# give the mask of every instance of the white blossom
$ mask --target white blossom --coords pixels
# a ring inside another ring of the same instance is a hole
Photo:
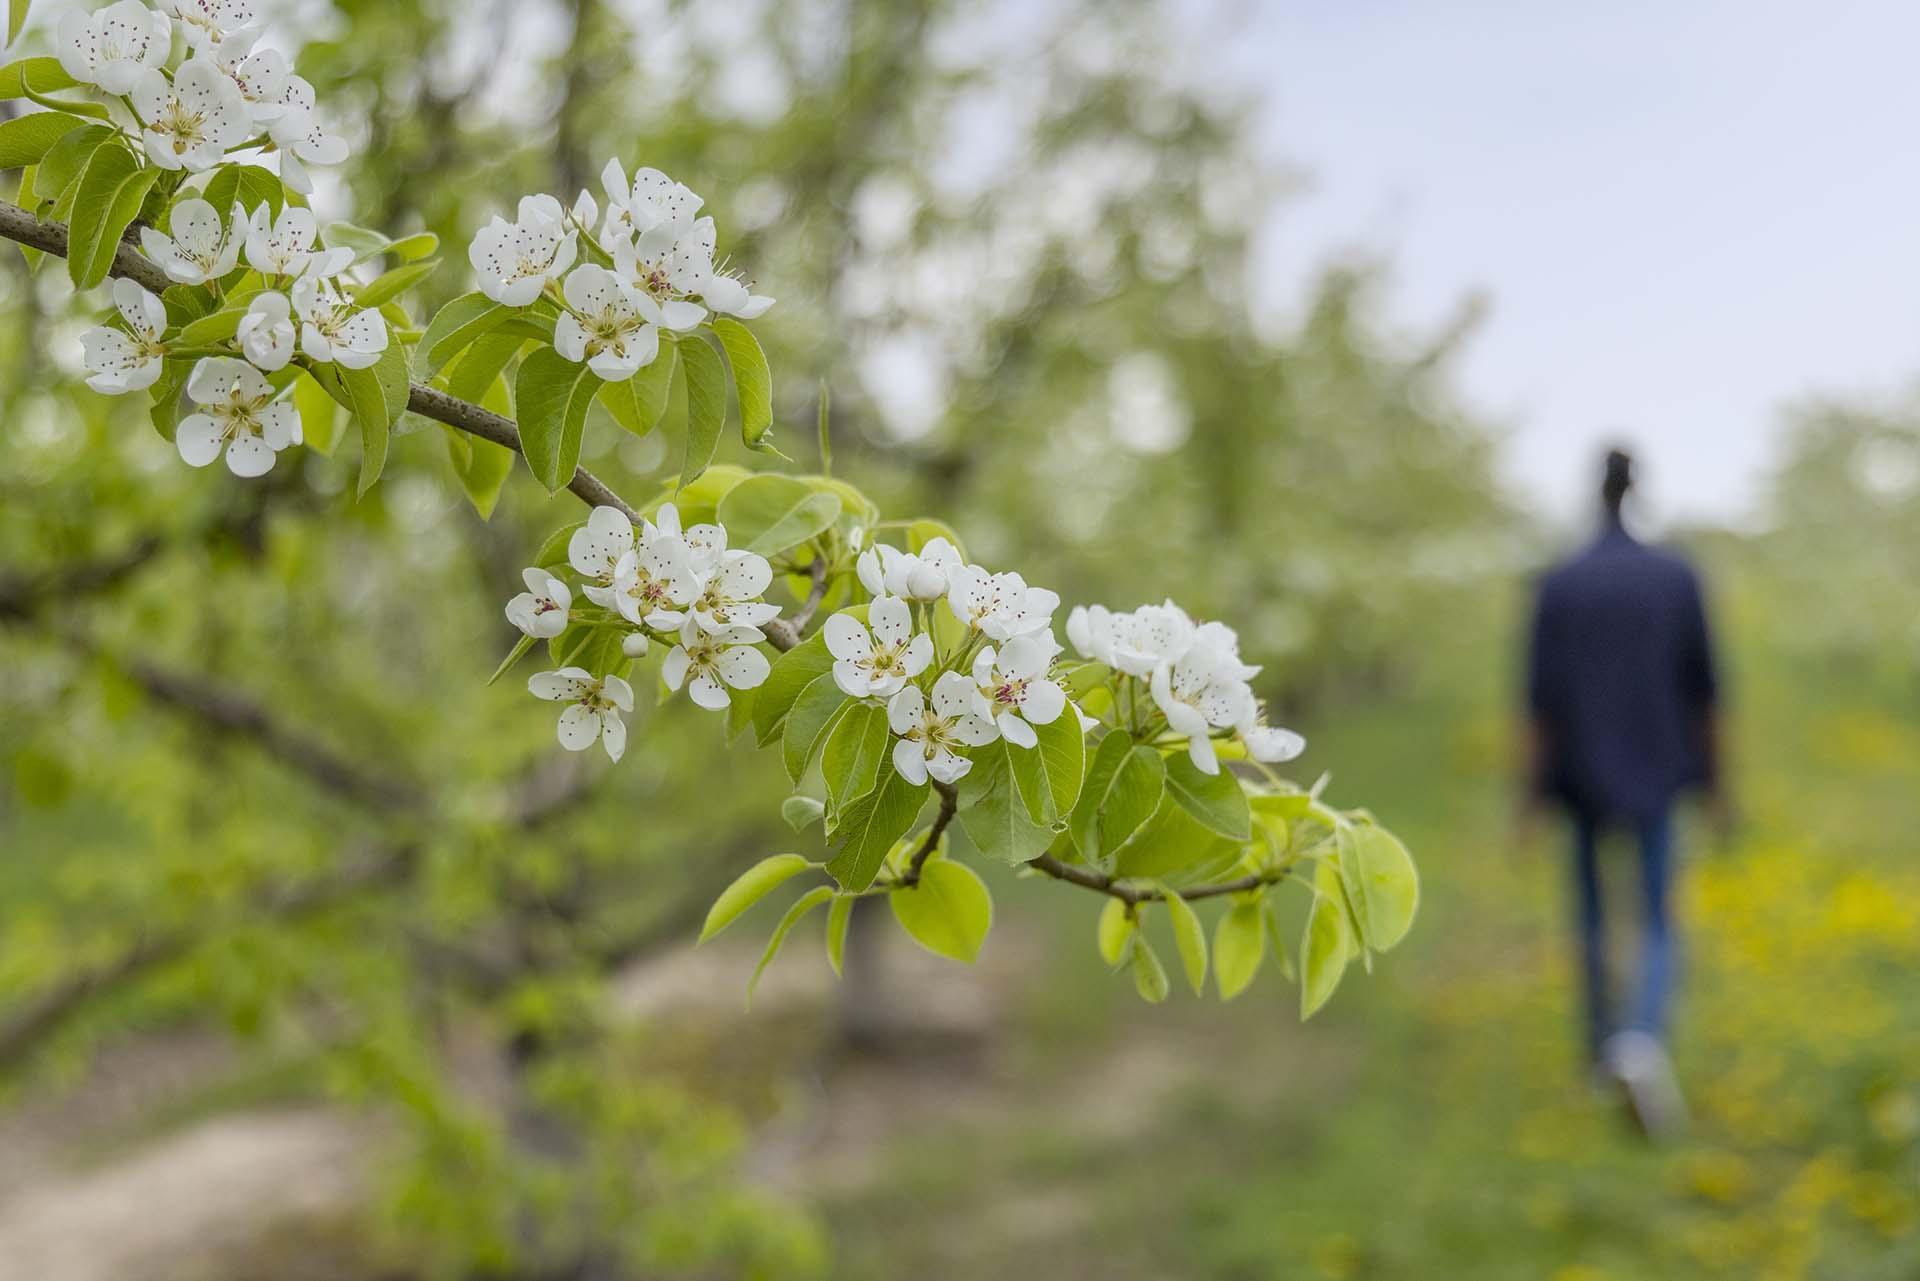
[[[176,283],[198,285],[227,275],[237,266],[246,218],[242,205],[235,201],[228,226],[223,228],[220,216],[208,202],[195,196],[176,203],[168,217],[172,235],[147,227],[141,229],[142,250]]]
[[[595,603],[616,609],[630,621],[669,631],[686,622],[686,608],[691,605],[700,589],[700,581],[688,566],[687,549],[677,538],[657,533],[643,539],[638,547],[625,551],[617,562],[610,587],[590,583],[584,590]]]
[[[728,687],[745,690],[757,687],[766,680],[771,667],[767,659],[754,645],[764,639],[763,633],[753,627],[735,626],[715,632],[706,631],[690,618],[681,627],[680,641],[662,662],[661,675],[668,688],[677,691],[684,682],[693,701],[704,709],[721,710],[732,702]]]
[[[866,625],[844,612],[828,618],[823,629],[828,650],[835,660],[832,669],[836,684],[851,697],[890,697],[926,669],[935,654],[931,636],[924,632],[913,634],[911,612],[907,603],[895,597],[883,597],[871,602]]]
[[[626,680],[613,674],[597,679],[584,669],[572,666],[536,674],[529,679],[529,691],[542,700],[569,703],[560,716],[557,732],[560,744],[569,751],[582,751],[601,740],[610,759],[618,762],[626,746],[626,726],[620,714],[634,710],[633,690]]]
[[[640,168],[630,184],[618,159],[612,159],[602,171],[602,181],[608,200],[603,238],[611,242],[638,240],[644,242],[643,251],[646,256],[669,246],[693,226],[695,215],[703,203],[702,197],[653,168]]]
[[[649,637],[643,632],[633,632],[626,635],[622,640],[621,649],[625,657],[636,659],[643,658],[648,654],[650,647]]]
[[[125,330],[104,326],[87,329],[81,336],[88,385],[94,390],[111,396],[147,388],[157,382],[163,372],[166,349],[160,340],[167,326],[167,313],[161,299],[128,279],[115,279],[112,291],[115,305],[126,326]]]
[[[1166,718],[1171,731],[1187,736],[1190,759],[1203,772],[1214,775],[1220,770],[1211,739],[1212,729],[1232,727],[1250,715],[1254,699],[1242,673],[1247,671],[1234,656],[1206,641],[1195,641],[1176,661],[1158,666],[1153,670],[1150,686],[1154,701]]]
[[[76,8],[67,9],[57,24],[54,40],[60,65],[75,81],[96,86],[110,94],[126,96],[149,69],[157,73],[170,54],[172,30],[167,15],[150,10],[138,0],[122,0],[92,13]]]
[[[190,47],[197,51],[216,49],[229,39],[252,34],[249,29],[256,19],[256,7],[253,0],[160,0],[161,7],[171,12],[178,20],[183,34]]]
[[[652,299],[602,267],[589,264],[578,267],[567,276],[562,291],[569,310],[557,319],[554,338],[554,349],[567,360],[586,363],[596,376],[611,382],[628,380],[641,368],[652,363],[658,354],[661,311]]]
[[[692,617],[706,631],[719,631],[731,626],[761,627],[779,616],[780,607],[760,599],[772,582],[772,568],[764,556],[746,551],[733,551],[724,555],[718,567],[708,577],[699,595],[692,603]]]
[[[181,458],[194,467],[208,466],[224,446],[227,465],[234,474],[245,477],[261,476],[272,469],[277,451],[301,440],[300,421],[293,405],[273,401],[274,389],[262,373],[243,361],[229,357],[213,357],[199,361],[188,381],[188,396],[204,409],[180,421],[174,438]]]
[[[524,307],[538,299],[548,282],[558,280],[573,264],[577,250],[577,232],[567,227],[553,197],[531,196],[520,201],[516,222],[497,216],[477,232],[470,245],[469,256],[480,290],[489,298],[509,306]]]
[[[344,139],[325,130],[318,117],[315,92],[310,82],[297,75],[289,75],[279,99],[280,111],[268,124],[270,137],[280,150],[281,176],[288,186],[303,195],[313,193],[313,183],[305,168],[306,164],[339,165],[347,159],[348,147]]]
[[[349,302],[323,287],[313,276],[304,276],[293,283],[292,304],[301,320],[301,348],[309,358],[323,362],[335,362],[347,369],[365,369],[375,365],[391,339],[384,319],[376,309],[355,309]]]
[[[1252,759],[1267,763],[1281,763],[1295,759],[1305,751],[1306,740],[1295,731],[1265,725],[1257,710],[1253,715],[1235,726],[1234,731]]]
[[[258,32],[247,31],[231,34],[210,53],[213,64],[233,81],[247,105],[250,116],[255,125],[270,125],[286,114],[289,105],[285,98],[291,71],[287,58],[277,50],[253,48]]]
[[[571,591],[562,580],[537,567],[531,567],[523,570],[523,578],[528,590],[513,597],[505,607],[506,618],[527,636],[543,639],[551,639],[563,633],[568,625],[568,613],[571,603]]]
[[[655,517],[660,531],[681,539],[688,549],[689,562],[695,574],[703,579],[717,568],[728,549],[728,536],[724,526],[712,523],[697,524],[682,530],[681,519],[676,506],[670,502],[662,505]]]
[[[1112,667],[1116,665],[1115,650],[1116,635],[1128,618],[1116,615],[1105,606],[1096,604],[1089,606],[1076,606],[1070,611],[1066,626],[1069,641],[1083,658],[1102,663]]]
[[[950,575],[965,567],[959,553],[945,537],[937,536],[928,541],[918,553],[906,552],[886,544],[879,544],[860,553],[856,566],[861,583],[876,595],[896,595],[910,600],[931,601],[946,596],[951,586]]]
[[[711,277],[715,235],[713,219],[701,218],[672,241],[662,242],[643,236],[636,241],[617,240],[611,248],[616,270],[622,278],[658,303],[664,327],[678,332],[694,328],[706,317],[706,309],[689,297],[699,293]]]
[[[1194,643],[1195,626],[1191,618],[1170,599],[1160,606],[1143,606],[1126,616],[1114,615],[1113,665],[1124,673],[1138,677],[1149,677],[1157,670],[1185,654]]]
[[[895,744],[891,758],[897,771],[912,784],[924,784],[930,776],[939,782],[952,784],[969,772],[972,762],[957,754],[956,748],[981,746],[999,737],[995,724],[971,710],[976,688],[967,677],[955,672],[944,672],[935,682],[930,706],[918,685],[909,685],[896,692],[888,703],[888,723],[901,740]]]
[[[775,302],[773,298],[752,293],[748,284],[732,271],[714,271],[705,283],[701,292],[705,304],[716,313],[735,316],[743,320],[755,319],[766,312]]]
[[[256,295],[250,300],[247,312],[239,321],[235,336],[246,359],[260,370],[271,372],[285,368],[296,349],[296,332],[290,302],[286,295],[277,291],[267,291]]]
[[[992,720],[1006,741],[1023,748],[1033,748],[1038,742],[1033,726],[1051,723],[1059,717],[1068,703],[1064,690],[1047,676],[1056,648],[1050,635],[1031,634],[1015,637],[998,650],[988,645],[976,657],[972,673],[975,684],[973,707],[976,714]]]
[[[626,515],[617,508],[603,505],[594,507],[586,522],[572,533],[568,546],[569,562],[572,568],[588,579],[603,586],[612,585],[622,560],[636,546],[633,525]]]
[[[1058,594],[1046,589],[1029,587],[1018,573],[990,574],[980,566],[961,566],[950,572],[949,604],[957,618],[971,628],[980,631],[993,640],[1000,641],[1047,628],[1059,603]]]
[[[298,276],[306,272],[314,257],[312,250],[317,229],[317,220],[311,211],[292,204],[284,205],[276,219],[269,204],[264,202],[253,211],[248,223],[244,248],[247,265],[264,275]]]
[[[248,106],[235,82],[206,60],[193,59],[180,66],[170,83],[160,69],[143,68],[128,95],[142,123],[142,139],[149,158],[161,169],[201,171],[222,162],[228,149],[246,140],[252,118]]]

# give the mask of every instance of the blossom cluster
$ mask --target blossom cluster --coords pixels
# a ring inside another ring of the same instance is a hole
[[[174,440],[184,461],[204,467],[225,450],[226,464],[237,476],[258,476],[272,469],[277,452],[302,439],[298,417],[265,376],[285,369],[298,352],[310,362],[364,370],[377,362],[391,341],[386,322],[378,310],[354,307],[342,279],[355,260],[351,249],[316,247],[317,222],[310,210],[288,204],[276,215],[264,201],[250,214],[236,201],[226,224],[207,201],[190,197],[173,206],[169,233],[143,227],[141,248],[174,282],[197,286],[226,277],[243,259],[264,286],[249,296],[232,341],[237,354],[200,357],[187,381],[187,395],[201,410],[180,421]],[[165,338],[169,320],[162,300],[131,280],[115,280],[112,292],[120,324],[90,328],[81,338],[89,386],[108,395],[148,389],[160,380],[173,347]]]
[[[277,50],[256,47],[261,34],[255,0],[163,0],[156,10],[137,0],[119,0],[95,12],[71,7],[55,25],[55,46],[61,66],[71,78],[122,99],[137,121],[139,140],[151,163],[165,170],[204,171],[223,162],[233,150],[258,148],[278,154],[281,177],[290,188],[306,194],[314,190],[308,164],[338,165],[348,158],[347,142],[326,130],[317,116],[315,90]],[[178,32],[190,54],[171,74],[165,70]]]
[[[1100,605],[1073,608],[1067,622],[1068,640],[1083,658],[1106,665],[1122,678],[1144,682],[1170,733],[1185,737],[1192,764],[1207,774],[1219,773],[1215,737],[1238,738],[1249,756],[1264,763],[1291,760],[1304,750],[1304,740],[1295,732],[1265,725],[1264,712],[1249,683],[1261,668],[1242,662],[1237,633],[1218,621],[1197,622],[1170,599],[1159,605],[1145,605],[1129,612],[1117,612]]]
[[[520,200],[514,221],[496,215],[472,240],[468,255],[481,292],[498,303],[525,308],[545,298],[558,307],[553,346],[563,358],[585,363],[604,381],[624,381],[655,361],[662,329],[679,333],[697,328],[712,313],[752,319],[767,311],[774,299],[754,294],[738,274],[715,262],[716,234],[713,218],[697,215],[704,202],[699,195],[655,169],[641,168],[631,180],[616,159],[602,173],[606,210],[591,192],[582,191],[570,208],[551,195],[530,195]]]
[[[769,560],[755,552],[729,548],[726,528],[714,522],[683,527],[677,508],[669,502],[637,530],[622,510],[601,505],[569,538],[568,565],[581,579],[581,593],[594,609],[575,607],[573,586],[539,566],[526,569],[523,576],[528,589],[507,602],[506,618],[528,638],[555,640],[577,623],[618,633],[623,660],[645,657],[656,641],[670,646],[659,673],[670,690],[686,689],[693,703],[719,711],[731,705],[731,690],[751,690],[765,681],[771,666],[759,646],[780,608],[763,600],[773,576]],[[567,703],[559,724],[559,741],[570,750],[584,750],[599,740],[614,761],[623,754],[627,730],[621,716],[634,710],[631,685],[618,673],[595,674],[580,666],[570,666],[532,676],[528,687],[538,698]]]

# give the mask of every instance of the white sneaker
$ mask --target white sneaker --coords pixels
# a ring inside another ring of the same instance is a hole
[[[1625,1030],[1610,1037],[1603,1048],[1604,1063],[1621,1090],[1634,1122],[1649,1139],[1662,1140],[1677,1134],[1686,1125],[1687,1109],[1666,1051],[1654,1037],[1640,1030]]]

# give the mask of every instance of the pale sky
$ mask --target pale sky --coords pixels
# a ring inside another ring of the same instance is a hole
[[[1588,512],[1596,452],[1605,440],[1628,439],[1642,454],[1655,518],[1752,519],[1782,405],[1811,390],[1882,392],[1920,374],[1920,182],[1913,134],[1920,128],[1920,7],[1909,0],[1698,0],[1502,3],[1495,0],[1225,0],[1249,15],[1252,38],[1221,48],[1236,75],[1270,87],[1265,126],[1275,147],[1310,173],[1314,191],[1278,214],[1264,259],[1274,298],[1293,298],[1317,261],[1347,249],[1383,254],[1393,265],[1390,313],[1409,323],[1439,322],[1473,289],[1488,293],[1493,308],[1459,368],[1466,397],[1514,429],[1505,461],[1510,478],[1548,515]]]

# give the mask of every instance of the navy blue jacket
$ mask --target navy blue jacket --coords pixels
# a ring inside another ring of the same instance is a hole
[[[1638,543],[1618,523],[1610,522],[1596,541],[1542,578],[1533,622],[1527,696],[1530,711],[1544,736],[1544,758],[1537,786],[1577,814],[1596,820],[1642,821],[1662,814],[1684,788],[1707,781],[1711,765],[1704,725],[1718,695],[1713,652],[1698,577],[1683,559]]]

